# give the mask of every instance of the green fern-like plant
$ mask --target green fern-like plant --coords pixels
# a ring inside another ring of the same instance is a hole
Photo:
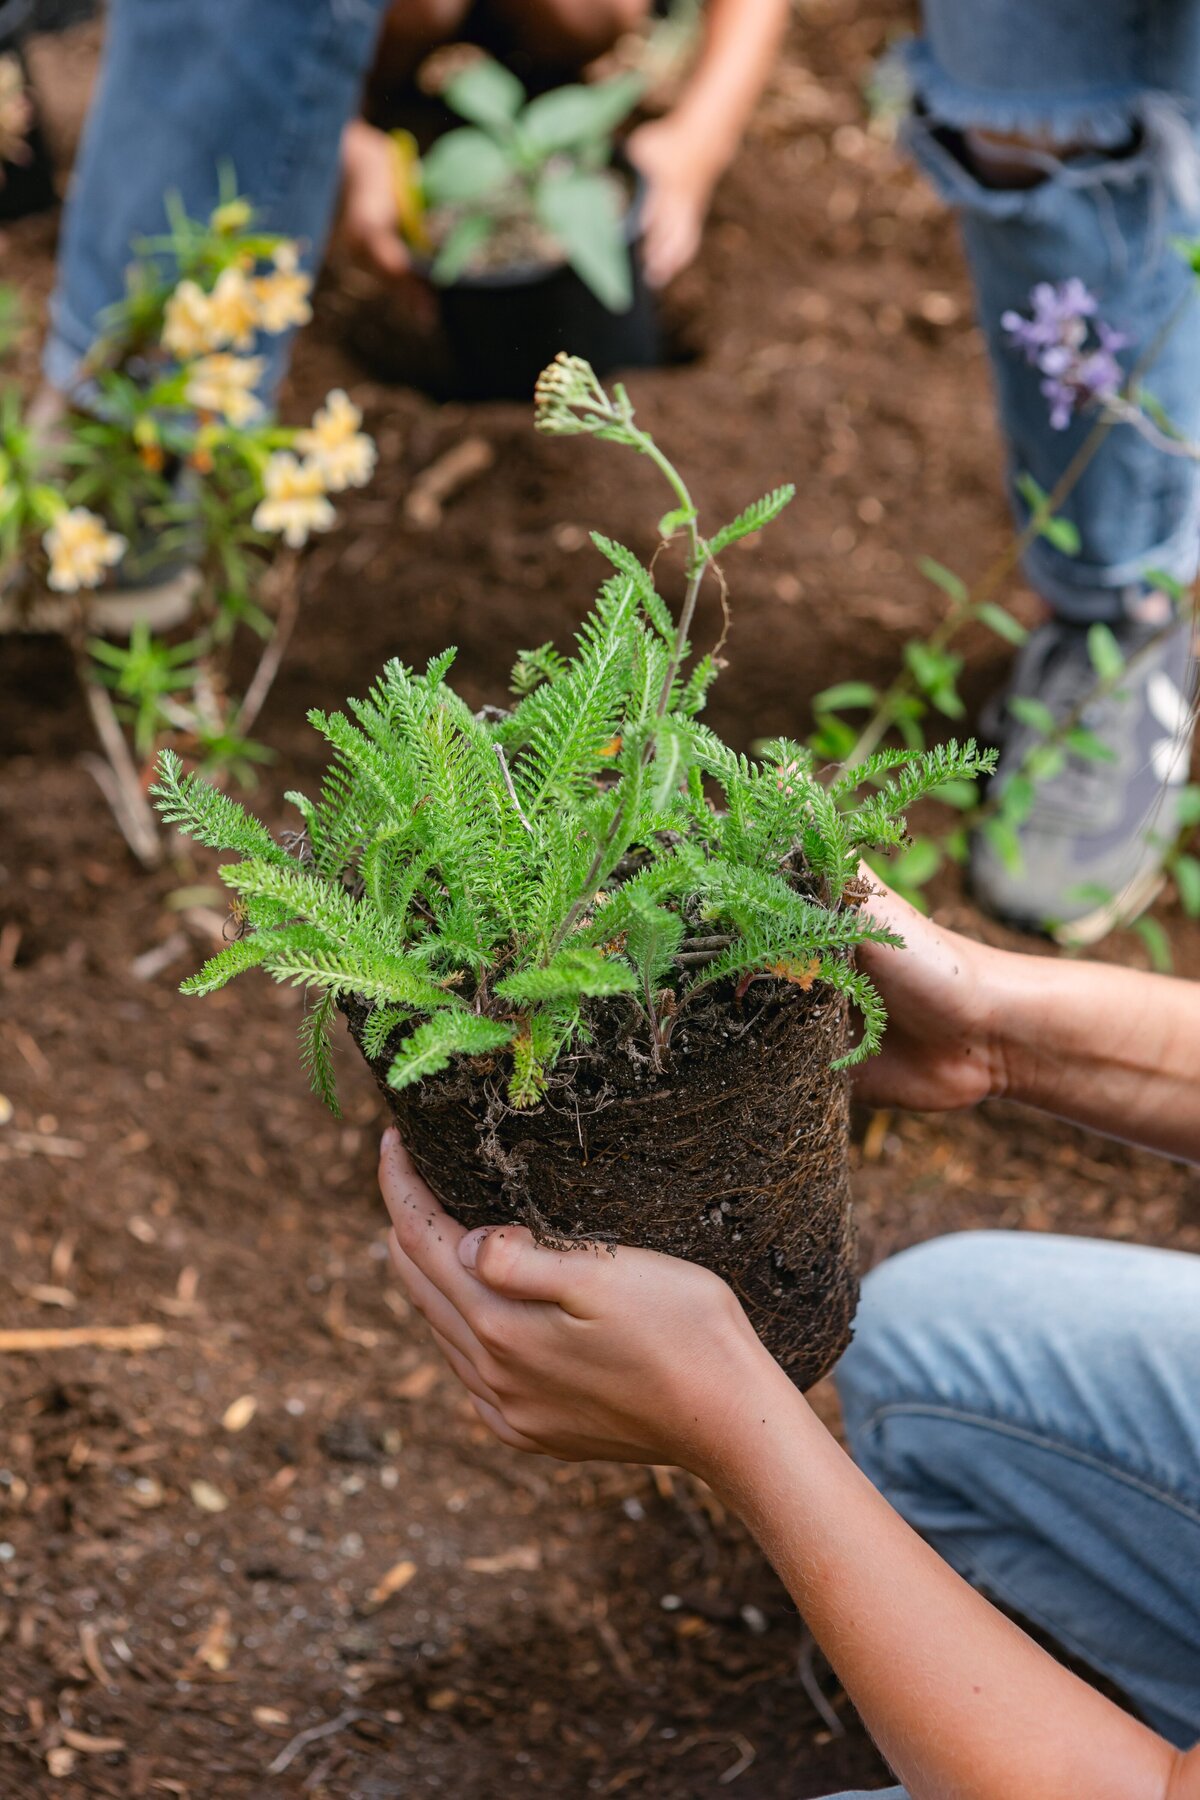
[[[904,809],[947,780],[971,778],[990,767],[990,755],[952,742],[926,754],[885,753],[825,784],[803,745],[774,739],[755,760],[734,753],[697,718],[716,668],[710,657],[690,663],[689,635],[699,589],[719,550],[764,526],[789,502],[791,489],[778,489],[707,540],[683,480],[636,418],[623,388],[608,396],[586,363],[561,357],[538,384],[537,425],[552,434],[590,433],[646,455],[667,479],[676,503],[660,528],[687,536],[687,585],[678,621],[633,553],[597,536],[614,569],[567,658],[542,645],[517,659],[510,709],[476,715],[447,683],[454,652],[436,657],[422,674],[393,659],[366,698],[310,720],[331,745],[330,769],[317,799],[291,794],[305,827],[290,849],[277,845],[263,825],[165,752],[155,793],[163,816],[205,845],[238,854],[221,871],[248,929],[184,984],[184,992],[205,994],[253,965],[314,995],[302,1029],[302,1055],[316,1091],[335,1105],[328,1039],[338,1001],[352,999],[367,1013],[361,1039],[369,1057],[391,1056],[389,1081],[398,1089],[440,1073],[456,1058],[504,1060],[511,1104],[536,1105],[565,1049],[586,1040],[602,1007],[626,1007],[658,1068],[698,996],[767,976],[809,988],[817,980],[848,996],[862,1017],[860,1041],[842,1062],[855,1063],[878,1049],[886,1017],[878,994],[853,961],[858,943],[899,941],[870,915],[859,876],[861,853],[904,842]]]

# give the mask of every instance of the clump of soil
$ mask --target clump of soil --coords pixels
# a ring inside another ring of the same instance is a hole
[[[752,987],[742,1001],[729,994],[677,1025],[666,1066],[660,1073],[629,1038],[629,1014],[612,1005],[597,1014],[593,1044],[561,1064],[559,1082],[538,1107],[517,1112],[502,1098],[503,1071],[472,1060],[398,1093],[385,1082],[394,1047],[371,1065],[419,1171],[457,1219],[470,1228],[521,1219],[539,1239],[559,1245],[629,1243],[701,1263],[730,1282],[766,1345],[802,1389],[828,1372],[849,1342],[858,1289],[848,1175],[848,1098],[845,1077],[830,1067],[846,1047],[847,1009],[844,999],[821,985],[808,992],[776,984]],[[359,1047],[369,1007],[351,1002],[347,1016]]]

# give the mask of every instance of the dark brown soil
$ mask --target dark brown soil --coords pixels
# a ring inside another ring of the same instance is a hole
[[[846,1077],[831,1068],[847,1046],[847,1003],[824,985],[806,993],[781,985],[775,993],[752,987],[745,1002],[721,995],[694,1017],[681,1013],[661,1072],[630,1041],[628,1013],[615,1007],[597,1014],[591,1046],[559,1064],[559,1079],[540,1106],[517,1112],[503,1100],[503,1081],[467,1063],[400,1093],[386,1085],[395,1045],[371,1065],[419,1170],[455,1218],[470,1229],[519,1219],[543,1242],[604,1245],[624,1242],[701,1263],[729,1281],[767,1347],[803,1391],[828,1374],[849,1343],[858,1287],[847,1161],[848,1093]],[[347,1008],[358,1044],[370,1010],[362,1003]]]
[[[179,889],[213,883],[207,860],[146,877],[132,865],[80,760],[89,732],[60,646],[0,642],[0,1087],[14,1111],[0,1131],[0,1309],[5,1327],[150,1323],[164,1331],[159,1349],[0,1355],[0,1793],[7,1797],[338,1797],[639,1795],[651,1800],[798,1800],[885,1776],[827,1671],[820,1676],[848,1735],[834,1737],[805,1694],[799,1621],[755,1547],[700,1485],[674,1472],[527,1460],[489,1441],[387,1279],[373,1161],[383,1109],[355,1054],[341,1058],[348,1116],[336,1126],[307,1092],[293,1054],[298,996],[251,979],[204,1003],[180,999],[175,983],[210,947],[180,922]],[[735,630],[710,717],[734,742],[805,727],[808,697],[834,680],[888,675],[904,638],[933,620],[940,601],[913,567],[922,552],[975,574],[1005,540],[999,462],[983,362],[951,222],[863,120],[867,63],[907,16],[894,0],[806,0],[751,142],[720,194],[702,259],[677,295],[704,347],[696,365],[637,378],[635,396],[715,521],[786,477],[800,498],[771,534],[731,556]],[[447,410],[373,384],[338,348],[345,278],[297,356],[292,417],[340,380],[366,405],[382,451],[380,475],[306,564],[307,610],[261,730],[278,752],[257,801],[272,826],[292,824],[281,793],[313,783],[321,751],[302,714],[358,692],[390,653],[415,661],[454,641],[469,695],[497,701],[516,650],[570,634],[602,571],[585,533],[593,525],[647,552],[661,505],[615,449],[536,439],[525,406]],[[1193,1173],[1000,1106],[945,1120],[879,1114],[861,1121],[853,1179],[865,1263],[938,1232],[978,1225],[1100,1234],[1200,1250],[1200,1191]],[[449,501],[436,535],[405,517],[405,498],[418,472],[469,435],[487,441],[493,467]],[[39,56],[55,143],[69,142],[94,53],[87,34]],[[50,280],[53,226],[35,219],[3,234],[0,264],[38,312]],[[968,691],[978,699],[1003,671],[1004,647],[983,637],[969,646]],[[1166,911],[1180,970],[1200,974],[1196,929]],[[965,930],[989,930],[947,884],[938,915]],[[139,982],[130,964],[164,946],[162,973]],[[221,1423],[244,1396],[258,1404],[240,1431]],[[1104,954],[1142,961],[1141,945],[1123,937]]]

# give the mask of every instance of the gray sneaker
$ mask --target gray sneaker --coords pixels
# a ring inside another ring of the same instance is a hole
[[[1017,829],[1022,864],[1012,867],[982,831],[972,839],[971,880],[976,897],[987,910],[1020,928],[1050,934],[1065,944],[1087,945],[1141,914],[1163,884],[1162,860],[1179,827],[1180,793],[1187,782],[1194,722],[1192,702],[1195,691],[1191,620],[1166,627],[1130,622],[1112,628],[1128,665],[1114,691],[1087,703],[1099,680],[1088,652],[1088,627],[1054,621],[1034,632],[1018,659],[999,730],[1001,756],[994,783],[1012,780],[1043,735],[1006,710],[1013,697],[1039,701],[1059,722],[1080,711],[1079,722],[1111,752],[1104,761],[1071,753],[1059,773],[1036,784],[1031,810]]]

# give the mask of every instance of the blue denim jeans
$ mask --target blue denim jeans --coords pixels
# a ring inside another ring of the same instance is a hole
[[[387,0],[128,0],[111,0],[103,61],[68,199],[44,365],[48,380],[65,389],[94,338],[98,315],[122,296],[133,240],[166,230],[165,196],[177,192],[192,216],[206,216],[218,200],[221,171],[228,168],[240,191],[255,203],[262,228],[302,239],[306,267],[315,268],[322,255],[337,192],[340,133],[356,107]],[[272,394],[286,366],[289,342],[274,336],[261,344],[269,360],[264,386]]]
[[[1017,1233],[971,1232],[921,1245],[878,1267],[866,1281],[856,1334],[837,1374],[850,1448],[861,1466],[897,1510],[963,1576],[1119,1686],[1153,1727],[1178,1746],[1200,1738],[1200,1256],[1105,1242]]]
[[[1200,107],[1200,3],[1196,0],[924,0],[925,35],[904,56],[914,104],[904,135],[918,161],[960,213],[981,323],[988,342],[1012,478],[1025,472],[1050,491],[1089,433],[1086,417],[1064,431],[1051,430],[1038,374],[1007,346],[999,321],[1006,309],[1026,310],[1033,285],[1079,276],[1099,298],[1102,317],[1131,340],[1122,362],[1143,368],[1145,386],[1189,439],[1200,437],[1200,311],[1193,277],[1171,245],[1174,236],[1200,233],[1200,158],[1196,130]],[[1062,509],[1080,531],[1080,553],[1071,557],[1038,539],[1025,558],[1028,579],[1061,617],[1118,620],[1143,595],[1147,571],[1160,570],[1190,582],[1200,547],[1200,469],[1153,447],[1126,425],[1114,429]],[[961,134],[974,130],[1039,135],[1074,151],[1064,157],[1027,153],[1038,186],[985,186],[962,151]],[[1022,525],[1028,514],[1014,486],[1013,504]]]

